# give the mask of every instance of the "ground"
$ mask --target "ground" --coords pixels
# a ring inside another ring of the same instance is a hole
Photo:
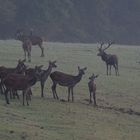
[[[32,48],[32,62],[26,64],[32,67],[43,64],[45,70],[48,66],[48,60],[57,60],[57,66],[56,70],[71,74],[76,75],[78,71],[78,66],[83,67],[87,66],[87,70],[81,81],[74,89],[75,103],[67,103],[67,88],[58,86],[57,91],[61,101],[54,100],[52,95],[51,88],[52,83],[49,77],[45,85],[45,95],[44,99],[41,98],[40,85],[38,82],[33,88],[33,92],[32,101],[30,102],[30,106],[22,106],[22,95],[19,102],[17,99],[10,101],[10,105],[6,105],[3,95],[0,95],[0,140],[66,140],[135,140],[139,140],[140,134],[140,95],[140,85],[139,87],[140,79],[140,66],[138,62],[140,61],[140,50],[139,46],[112,45],[107,51],[107,53],[112,53],[117,54],[119,61],[119,66],[120,76],[116,77],[113,68],[112,72],[112,76],[106,76],[106,67],[104,62],[97,56],[99,44],[61,43],[48,43],[44,43],[45,51],[45,58],[40,57],[41,51],[37,46]],[[15,67],[18,59],[23,59],[24,56],[20,41],[8,40],[6,41],[0,41],[0,64],[9,67]],[[96,80],[97,90],[97,101],[98,107],[94,107],[93,105],[89,105],[88,101],[89,97],[88,86],[87,84],[89,80],[88,77],[92,75],[92,73],[99,74],[99,76]]]

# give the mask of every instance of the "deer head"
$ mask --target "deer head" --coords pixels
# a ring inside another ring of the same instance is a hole
[[[94,72],[91,77],[88,78],[93,81],[100,75],[95,75]]]
[[[84,75],[85,74],[85,70],[87,70],[87,67],[83,68],[80,68],[78,65],[78,68],[79,74]]]
[[[99,49],[98,47],[99,54],[98,52],[97,56],[103,56],[105,52],[105,50],[109,48],[113,43],[114,45],[114,42],[109,42],[111,43],[108,43],[107,47],[103,48],[102,48],[104,44],[105,43],[101,43]]]
[[[18,62],[16,69],[17,72],[20,73],[24,73],[26,70],[28,66],[24,64],[25,60],[26,59],[22,60],[19,59]]]
[[[56,68],[57,67],[56,62],[58,61],[49,61],[49,66],[53,68]]]

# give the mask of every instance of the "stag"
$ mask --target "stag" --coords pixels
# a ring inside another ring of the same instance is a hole
[[[30,95],[29,94],[31,90],[31,87],[37,82],[40,77],[40,67],[35,66],[37,67],[35,67],[35,71],[32,75],[28,76],[30,75],[13,74],[15,73],[11,74],[9,74],[3,81],[4,86],[5,84],[6,89],[4,95],[5,93],[5,99],[7,104],[9,104],[8,93],[10,90],[14,91],[21,90],[23,95],[23,106],[24,104],[24,98],[26,97],[27,106],[28,104],[29,106],[28,99]]]
[[[119,77],[118,63],[118,59],[117,55],[113,54],[108,54],[104,51],[107,49],[114,43],[112,42],[107,44],[109,45],[107,47],[103,49],[102,46],[103,48],[104,43],[101,43],[100,49],[99,47],[98,49],[99,53],[97,55],[101,57],[102,60],[106,63],[107,71],[107,76],[108,74],[108,66],[110,66],[110,70],[109,74],[111,75],[111,67],[113,66],[115,68],[116,76],[118,75]]]
[[[31,29],[30,35],[25,35],[22,30],[17,30],[16,35],[16,39],[22,42],[23,44],[26,40],[30,40],[32,45],[34,46],[35,45],[39,46],[41,50],[41,57],[44,57],[44,48],[42,44],[43,44],[43,39],[41,37],[33,35],[32,32],[32,31]]]
[[[59,99],[57,94],[56,89],[57,84],[61,85],[62,86],[68,87],[68,101],[70,101],[70,93],[72,97],[72,103],[74,100],[73,89],[76,85],[78,83],[81,81],[82,77],[85,73],[86,68],[87,69],[86,67],[81,69],[78,65],[78,75],[75,76],[67,74],[57,71],[56,71],[52,73],[51,73],[50,77],[51,77],[53,83],[52,88],[53,97],[56,99]]]
[[[89,80],[88,85],[90,96],[90,103],[92,103],[92,96],[94,101],[94,106],[98,105],[96,103],[96,87],[95,80],[98,76],[99,75],[95,75],[93,74],[90,78],[89,76],[90,82]]]

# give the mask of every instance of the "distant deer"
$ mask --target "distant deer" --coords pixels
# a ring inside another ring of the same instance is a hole
[[[89,80],[88,85],[90,96],[90,103],[92,103],[92,96],[93,98],[95,107],[97,105],[96,102],[96,85],[94,81],[98,76],[99,75],[95,75],[93,74],[90,78],[89,76],[90,82]]]
[[[23,41],[22,47],[24,51],[24,56],[26,61],[26,52],[28,56],[28,62],[31,62],[31,56],[32,42],[28,39],[27,39]]]
[[[29,94],[31,90],[31,87],[36,83],[40,76],[40,67],[35,66],[37,67],[35,67],[35,72],[34,74],[29,76],[25,75],[17,74],[9,74],[3,81],[4,86],[5,84],[6,89],[4,95],[5,93],[5,99],[7,104],[9,104],[8,93],[11,90],[15,91],[19,90],[23,91],[23,106],[24,104],[24,98],[26,97],[27,106],[28,104],[29,106],[28,99],[30,95]]]
[[[17,39],[23,42],[26,40],[30,40],[33,46],[36,45],[38,45],[40,47],[41,51],[41,57],[44,57],[44,48],[42,44],[43,44],[43,39],[42,38],[38,36],[34,36],[32,32],[34,31],[32,30],[30,31],[30,35],[25,35],[22,30],[17,30],[16,35],[16,39]]]
[[[76,85],[78,83],[81,81],[82,77],[85,73],[86,68],[87,69],[86,67],[82,69],[78,66],[78,75],[76,76],[71,75],[67,74],[57,71],[56,71],[52,73],[51,73],[50,77],[51,77],[53,83],[52,87],[53,97],[57,99],[58,99],[58,94],[57,96],[56,87],[58,83],[59,85],[68,87],[68,101],[70,101],[70,93],[72,97],[72,103],[74,100],[73,89]]]
[[[115,68],[116,76],[118,75],[119,77],[118,63],[118,59],[116,55],[114,54],[108,54],[104,51],[107,49],[114,43],[112,42],[107,44],[109,45],[105,48],[104,49],[102,48],[104,43],[101,43],[101,44],[100,48],[98,48],[99,53],[96,55],[101,56],[102,60],[105,61],[107,69],[107,76],[108,74],[108,66],[110,66],[110,73],[109,73],[111,76],[111,67],[113,66]]]

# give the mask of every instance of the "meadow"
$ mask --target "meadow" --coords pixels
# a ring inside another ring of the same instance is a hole
[[[44,42],[45,52],[45,58],[40,58],[40,49],[37,47],[32,47],[32,62],[26,64],[31,67],[42,64],[44,69],[47,69],[49,60],[57,60],[57,67],[54,71],[56,70],[71,74],[76,75],[78,71],[78,66],[83,67],[87,66],[87,70],[81,81],[74,89],[75,103],[67,102],[67,88],[58,86],[57,89],[58,95],[62,101],[57,101],[53,99],[51,88],[52,83],[49,77],[45,85],[44,94],[45,96],[42,100],[40,90],[40,84],[38,83],[32,88],[33,92],[32,101],[30,102],[30,106],[22,106],[22,96],[19,101],[18,99],[10,100],[10,105],[6,105],[4,97],[0,94],[0,140],[73,140],[140,140],[140,89],[140,63],[136,63],[140,61],[140,47],[138,46],[112,45],[106,52],[117,54],[119,59],[119,68],[120,76],[116,77],[114,69],[112,69],[112,75],[107,77],[105,63],[97,56],[99,44],[64,43],[58,43]],[[15,67],[19,58],[23,60],[24,56],[20,41],[10,40],[0,40],[0,64],[9,67]],[[96,80],[97,90],[97,101],[98,107],[94,107],[93,105],[89,105],[88,101],[89,97],[88,86],[87,84],[92,73],[99,74],[99,76]]]

